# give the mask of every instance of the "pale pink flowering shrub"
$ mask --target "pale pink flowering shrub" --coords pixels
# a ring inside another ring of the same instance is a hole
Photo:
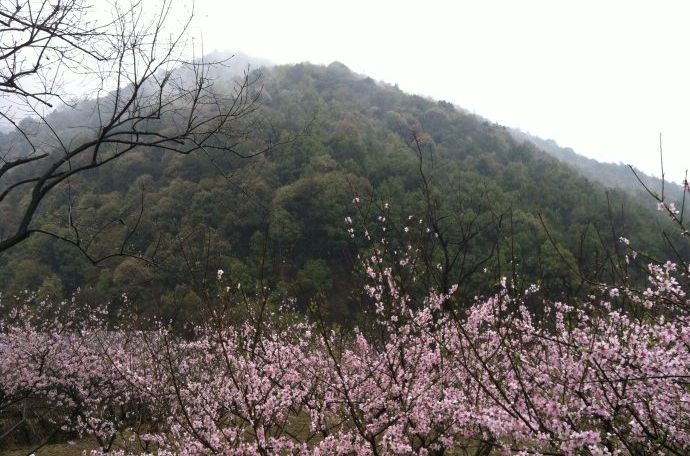
[[[540,302],[540,315],[531,312],[526,299],[538,300],[538,286],[519,294],[505,277],[494,295],[460,307],[454,300],[458,287],[428,291],[425,300],[414,299],[408,289],[420,283],[418,250],[390,251],[386,243],[373,246],[363,265],[368,316],[366,325],[353,333],[332,328],[318,319],[262,319],[263,310],[249,309],[246,324],[231,324],[222,310],[237,305],[239,289],[218,273],[221,305],[186,339],[161,326],[155,332],[108,327],[99,314],[81,323],[69,316],[40,320],[25,308],[14,312],[0,325],[0,411],[5,416],[21,421],[20,407],[28,403],[38,410],[50,410],[56,425],[79,435],[96,437],[101,449],[93,454],[225,455],[274,454],[348,455],[475,454],[687,454],[690,450],[690,381],[689,269],[671,262],[649,265],[648,287],[640,292],[623,285],[608,285],[584,302]]]

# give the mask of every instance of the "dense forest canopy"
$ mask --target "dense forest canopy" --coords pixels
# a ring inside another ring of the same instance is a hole
[[[655,259],[669,256],[670,250],[660,235],[668,221],[654,214],[652,202],[588,179],[528,142],[516,139],[510,130],[460,110],[449,103],[406,94],[397,88],[354,73],[338,62],[327,66],[304,64],[261,68],[250,75],[261,78],[260,109],[250,121],[253,138],[234,145],[238,155],[209,149],[184,157],[143,147],[113,162],[81,174],[43,201],[35,225],[69,234],[68,217],[94,238],[89,250],[106,256],[123,246],[131,257],[117,257],[94,266],[69,244],[39,234],[0,257],[0,287],[7,296],[33,289],[43,296],[68,299],[79,289],[78,300],[119,305],[124,295],[148,315],[185,319],[194,314],[204,290],[219,268],[251,290],[261,282],[274,292],[276,302],[294,297],[303,310],[317,296],[325,297],[333,319],[345,322],[358,313],[358,283],[351,273],[366,250],[350,233],[362,234],[372,222],[402,247],[413,237],[440,236],[443,246],[429,251],[426,266],[437,271],[429,274],[428,285],[443,289],[457,282],[464,297],[490,293],[503,275],[512,275],[525,287],[537,282],[554,296],[578,296],[587,291],[587,282],[614,273],[608,261],[616,252],[619,237],[634,237],[640,249]],[[50,113],[51,124],[67,129],[81,115],[80,123],[89,125],[89,102],[80,109]],[[215,74],[215,87],[230,91],[238,74],[236,69]],[[11,231],[13,201],[4,203],[0,234]],[[246,159],[267,143],[278,144],[265,153]],[[11,133],[5,133],[2,144],[18,143]],[[366,210],[353,204],[354,197],[369,202]],[[411,230],[410,219],[419,220],[424,229]]]

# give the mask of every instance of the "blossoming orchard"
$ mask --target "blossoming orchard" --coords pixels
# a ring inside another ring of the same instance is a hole
[[[69,302],[56,305],[46,302],[14,308],[0,325],[0,402],[5,438],[30,413],[42,414],[58,432],[95,441],[92,454],[224,455],[281,454],[346,455],[533,454],[562,455],[666,454],[681,455],[690,453],[690,267],[682,262],[649,263],[647,288],[638,290],[619,284],[602,285],[582,303],[552,302],[541,299],[537,285],[518,292],[508,278],[501,280],[494,295],[466,303],[454,302],[459,283],[446,290],[428,290],[423,301],[413,300],[407,290],[419,280],[417,248],[395,249],[384,238],[371,244],[371,255],[361,259],[365,278],[364,297],[369,306],[367,325],[350,333],[328,325],[319,317],[318,304],[307,318],[284,310],[270,316],[261,293],[250,300],[223,270],[217,271],[217,291],[206,322],[181,337],[162,322],[153,331],[111,326],[98,311],[80,319],[81,308]],[[348,232],[374,238],[374,229],[355,229],[351,218],[347,218]],[[620,238],[627,257],[636,254],[629,240]],[[239,323],[230,314],[241,307],[246,317]],[[674,209],[661,203],[660,208],[682,223]],[[378,218],[378,235],[385,232],[385,217]],[[410,229],[421,225],[411,216]]]

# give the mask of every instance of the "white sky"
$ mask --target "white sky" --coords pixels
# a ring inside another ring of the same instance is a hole
[[[603,161],[630,163],[649,173],[659,175],[659,132],[663,133],[664,160],[667,178],[680,182],[690,164],[690,1],[567,1],[408,1],[196,0],[197,23],[195,33],[202,34],[205,50],[233,50],[281,63],[341,61],[353,70],[390,83],[396,83],[405,91],[450,101],[500,124],[519,128],[545,138],[551,138],[581,154]]]

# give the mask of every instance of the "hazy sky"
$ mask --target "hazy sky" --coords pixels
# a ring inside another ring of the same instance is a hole
[[[364,1],[248,0],[242,1],[196,0],[197,24],[195,33],[202,34],[205,50],[235,50],[281,63],[341,61],[353,70],[390,83],[396,83],[405,91],[450,101],[498,123],[519,128],[573,148],[579,153],[604,161],[630,163],[659,176],[659,135],[662,131],[666,177],[679,182],[690,165],[690,2],[678,1],[433,1]]]

